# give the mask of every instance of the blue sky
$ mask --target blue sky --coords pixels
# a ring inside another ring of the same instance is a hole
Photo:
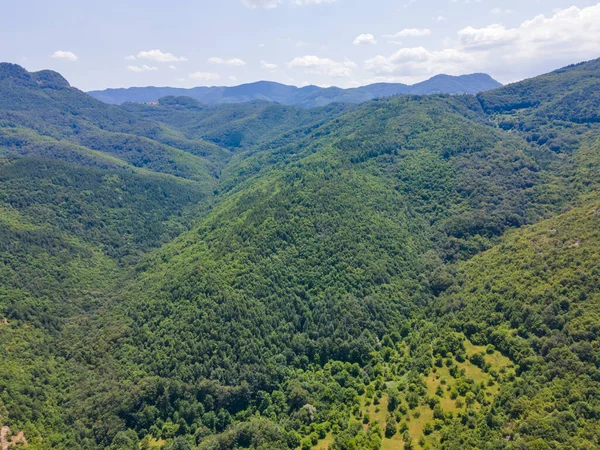
[[[98,2],[67,0],[6,1],[0,21],[0,60],[18,63],[30,70],[49,68],[60,72],[75,86],[85,90],[118,87],[157,85],[166,86],[231,85],[265,79],[298,85],[312,84],[348,87],[383,81],[413,83],[440,73],[459,74],[485,71],[504,83],[546,72],[570,63],[600,57],[600,2],[596,0],[208,0],[105,0]]]

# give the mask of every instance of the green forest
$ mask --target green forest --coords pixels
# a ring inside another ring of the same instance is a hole
[[[0,63],[0,436],[6,448],[108,450],[476,450],[594,450],[600,447],[600,60],[596,59],[475,95],[399,95],[353,104],[303,108],[263,101],[208,106],[188,97],[165,97],[155,104],[107,105],[70,86],[60,74],[49,71],[31,73],[14,64]]]

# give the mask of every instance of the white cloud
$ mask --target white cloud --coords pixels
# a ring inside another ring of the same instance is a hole
[[[230,81],[235,82],[239,81],[238,80],[237,77],[233,76],[230,76],[228,77]]]
[[[150,60],[156,62],[165,63],[172,62],[187,61],[187,58],[183,57],[178,57],[170,53],[165,53],[158,49],[146,51],[141,51],[134,57],[129,56],[125,59],[141,59]]]
[[[130,61],[136,60],[137,59],[134,55],[130,55],[126,57],[123,59]]]
[[[306,56],[294,58],[288,65],[292,68],[302,68],[310,73],[335,77],[351,77],[352,71],[357,65],[351,61],[337,62],[327,58],[322,58],[312,55],[306,55]]]
[[[439,51],[429,51],[423,47],[401,48],[391,55],[386,57],[380,55],[365,61],[365,68],[377,74],[394,74],[404,76],[416,76],[431,75],[441,73],[462,73],[476,62],[475,57],[455,49],[446,49]]]
[[[517,58],[539,57],[553,55],[558,52],[579,55],[583,57],[596,57],[600,51],[600,3],[595,6],[580,9],[574,6],[563,10],[559,10],[551,17],[539,15],[530,20],[524,22],[517,28],[507,28],[502,25],[495,24],[482,28],[468,27],[459,31],[459,37],[462,45],[467,49],[489,49],[510,45],[512,54]]]
[[[249,8],[253,9],[258,8],[262,8],[269,9],[277,7],[280,2],[281,4],[281,0],[242,0],[243,4]]]
[[[69,51],[62,51],[61,50],[54,52],[51,56],[52,58],[59,59],[67,61],[74,62],[78,60],[78,56],[73,53]]]
[[[140,66],[130,65],[128,67],[127,65],[127,70],[138,73],[148,71],[157,71],[158,69],[157,67],[153,66],[144,65]]]
[[[377,42],[375,38],[372,34],[361,34],[354,39],[353,44],[356,45],[372,45],[377,44]]]
[[[175,65],[171,65],[170,64],[169,69],[173,70],[177,70],[177,67]]]
[[[430,29],[422,29],[413,28],[409,29],[404,29],[396,33],[392,34],[385,35],[384,37],[388,39],[397,39],[403,37],[419,37],[431,35],[432,33]]]
[[[220,79],[220,75],[218,73],[200,72],[197,72],[189,74],[189,78],[193,79],[194,80],[206,82],[211,81],[215,81],[219,79]]]
[[[237,66],[242,66],[246,65],[246,62],[239,58],[225,59],[218,57],[212,57],[208,59],[208,62],[212,64],[224,65]]]
[[[512,81],[548,71],[575,62],[596,58],[600,55],[600,2],[597,5],[585,8],[571,7],[557,11],[551,16],[539,15],[515,28],[510,28],[500,24],[493,24],[480,28],[469,26],[458,31],[456,39],[445,41],[446,48],[439,50],[426,49],[422,47],[402,48],[390,55],[379,55],[365,61],[365,68],[380,76],[411,77],[415,78],[442,73],[457,75],[475,71],[480,72],[487,72],[505,82]]]
[[[260,63],[261,68],[264,69],[269,70],[273,70],[277,68],[278,66],[277,64],[269,63],[263,60]]]
[[[519,34],[517,29],[508,30],[503,25],[497,24],[493,24],[483,28],[476,29],[470,26],[463,29],[458,32],[461,44],[466,48],[476,49],[474,48],[485,49],[516,43],[519,38]]]

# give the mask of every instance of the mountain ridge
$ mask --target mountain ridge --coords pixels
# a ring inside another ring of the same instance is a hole
[[[337,103],[315,109],[264,102],[206,105],[188,97],[166,97],[157,104],[107,105],[67,85],[54,72],[28,73],[14,65],[0,65],[0,379],[0,425],[23,432],[32,450],[140,450],[300,450],[463,450],[592,450],[600,447],[600,138],[599,103],[600,59],[477,95],[434,94],[390,96],[355,105]]]
[[[413,94],[420,95],[437,93],[458,94],[473,94],[503,86],[487,74],[475,73],[465,75],[455,76],[440,74],[421,82],[410,85],[399,83],[375,83],[364,86],[346,89],[333,86],[324,88],[313,85],[298,87],[265,80],[230,87],[224,86],[201,86],[187,89],[181,88],[148,86],[144,87],[117,88],[89,91],[88,94],[106,103],[119,104],[130,102],[147,103],[154,102],[165,96],[187,96],[208,104],[249,102],[255,100],[265,100],[290,105],[306,107],[324,106],[333,102],[352,103],[359,103],[381,97]]]

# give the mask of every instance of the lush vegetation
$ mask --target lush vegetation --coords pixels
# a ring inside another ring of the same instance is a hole
[[[594,92],[600,72],[598,60],[476,96],[407,96],[387,98],[358,105],[302,109],[263,102],[207,107],[190,98],[168,97],[153,105],[107,106],[70,87],[59,75],[48,71],[31,74],[14,65],[0,64],[0,424],[25,435],[30,448],[135,449],[466,449],[592,449],[600,447],[600,271],[600,127]]]

